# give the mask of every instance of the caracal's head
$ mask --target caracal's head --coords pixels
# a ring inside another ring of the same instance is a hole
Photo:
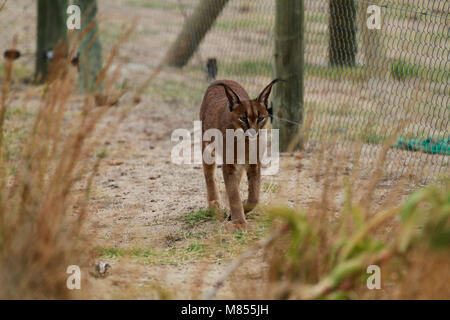
[[[268,102],[272,87],[275,83],[281,81],[280,79],[275,79],[263,89],[256,99],[241,101],[239,97],[233,89],[224,84],[217,84],[224,87],[227,99],[228,99],[228,107],[231,114],[231,121],[235,130],[241,129],[252,136],[258,134],[258,131],[264,127],[268,120],[269,116]]]

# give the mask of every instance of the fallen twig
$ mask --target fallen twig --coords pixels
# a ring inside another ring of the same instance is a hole
[[[3,0],[5,1],[0,5],[0,13],[2,11],[5,6],[7,2],[7,0]]]

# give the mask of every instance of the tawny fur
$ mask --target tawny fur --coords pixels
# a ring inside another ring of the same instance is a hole
[[[207,90],[204,96],[200,112],[200,119],[202,123],[202,137],[207,129],[219,129],[222,133],[224,150],[226,145],[226,129],[242,129],[246,131],[251,128],[258,131],[264,127],[269,120],[269,116],[267,108],[272,85],[280,80],[276,79],[265,88],[256,99],[251,99],[243,87],[233,80],[222,80],[213,82]],[[256,164],[249,164],[248,144],[248,138],[246,138],[245,156],[246,162],[242,165],[237,164],[237,142],[235,141],[235,152],[233,164],[227,164],[226,151],[222,151],[223,162],[222,169],[231,215],[232,227],[238,229],[247,227],[245,213],[249,212],[258,204],[261,180],[261,166],[259,156]],[[210,165],[203,161],[203,167],[206,183],[208,207],[215,210],[220,208],[219,196],[215,180],[215,163]],[[243,204],[239,191],[239,186],[244,168],[247,174],[248,184],[248,200]],[[202,153],[210,142],[203,141],[202,146]],[[256,139],[260,139],[259,133]]]

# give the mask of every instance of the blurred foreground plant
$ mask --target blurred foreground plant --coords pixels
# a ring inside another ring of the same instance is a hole
[[[111,104],[96,105],[95,93],[86,95],[80,110],[69,110],[73,89],[76,85],[76,68],[53,68],[52,81],[43,86],[43,93],[29,134],[16,159],[8,159],[2,155],[5,147],[4,133],[7,129],[5,118],[14,60],[5,59],[6,76],[3,82],[0,104],[0,284],[0,298],[18,298],[22,299],[39,298],[68,298],[70,292],[66,286],[66,268],[70,265],[83,263],[86,257],[85,252],[86,244],[83,240],[80,231],[86,216],[90,190],[104,152],[95,155],[101,141],[113,128],[100,128],[99,124],[110,108]],[[129,28],[123,35],[113,49],[99,81],[113,82],[107,78],[107,72],[121,44],[128,36],[133,28]],[[71,57],[75,54],[75,48],[69,55],[56,63],[70,66]],[[115,128],[124,118],[128,108],[123,108],[115,120]],[[123,92],[117,94],[109,85],[104,95],[115,96],[115,102]],[[111,79],[118,75],[116,69]]]
[[[361,279],[367,277],[366,270],[369,265],[387,266],[394,261],[396,257],[405,258],[411,250],[420,247],[427,251],[436,250],[448,255],[450,247],[450,179],[445,179],[442,185],[429,186],[414,193],[400,205],[375,214],[369,219],[364,218],[364,210],[359,206],[354,204],[347,198],[345,207],[340,217],[326,223],[316,215],[307,215],[303,212],[281,207],[268,209],[276,224],[281,223],[287,231],[267,250],[270,262],[269,281],[278,288],[274,298],[293,299],[337,298],[336,293],[345,292],[362,284]],[[398,221],[398,226],[392,238],[385,240],[377,240],[374,233],[389,221]]]

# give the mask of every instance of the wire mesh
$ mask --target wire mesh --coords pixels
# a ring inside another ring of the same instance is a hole
[[[450,118],[449,87],[450,72],[449,53],[450,1],[401,0],[397,1],[359,0],[304,0],[305,15],[304,28],[304,106],[305,122],[309,122],[308,146],[311,150],[322,143],[333,141],[335,147],[350,153],[361,147],[363,161],[372,162],[386,139],[393,134],[398,122],[407,121],[399,135],[405,140],[404,148],[391,148],[388,153],[389,173],[400,176],[410,167],[418,177],[425,179],[449,173],[449,149],[445,149],[445,140],[450,138],[449,122]],[[189,61],[182,69],[165,68],[156,86],[149,89],[155,99],[161,99],[188,109],[199,108],[204,90],[212,79],[232,79],[242,83],[251,95],[256,95],[274,76],[273,56],[274,52],[275,0],[229,0]],[[126,58],[135,62],[135,68],[147,73],[163,60],[168,49],[184,26],[185,21],[195,10],[201,0],[111,0],[99,2],[101,15],[107,15],[114,8],[125,8],[122,15],[139,15],[146,21],[138,25],[135,38],[129,46],[134,55]],[[5,49],[12,33],[20,35],[24,53],[32,53],[35,45],[35,2],[27,0],[15,0],[0,17],[0,46]],[[367,7],[377,4],[381,15],[381,29],[367,29]],[[110,22],[101,22],[102,40],[107,48],[121,30]],[[18,27],[14,22],[18,19],[27,19],[28,23]],[[25,63],[32,69],[32,60]],[[415,152],[407,149],[422,149]]]
[[[309,144],[316,145],[325,141],[334,141],[335,146],[351,153],[362,145],[361,158],[368,162],[373,162],[384,141],[394,134],[398,124],[404,121],[405,125],[399,134],[406,142],[395,144],[408,150],[393,147],[388,153],[388,172],[399,177],[409,168],[416,175],[426,179],[441,173],[448,173],[449,155],[448,147],[450,110],[449,105],[449,29],[450,19],[448,2],[407,0],[394,3],[378,1],[326,0],[306,0],[304,28],[305,65],[303,70],[305,87],[304,106],[306,121],[310,121]],[[205,68],[205,60],[212,57],[218,61],[218,78],[231,78],[241,83],[254,93],[274,76],[273,62],[274,24],[274,0],[248,1],[230,0],[228,4],[200,46],[196,56],[185,69]],[[380,10],[381,28],[372,30],[367,27],[367,7],[377,5]],[[416,144],[407,145],[408,140]],[[422,149],[416,153],[411,149]]]

